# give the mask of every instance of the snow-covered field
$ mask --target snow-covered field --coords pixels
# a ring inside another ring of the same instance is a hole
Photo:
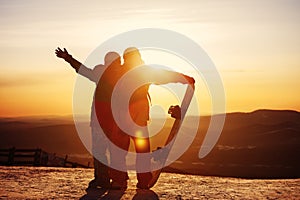
[[[134,172],[129,173],[130,177],[129,186],[126,191],[104,191],[100,190],[96,191],[85,191],[88,183],[93,177],[93,170],[89,169],[69,168],[55,168],[33,167],[6,167],[0,166],[0,199],[94,199],[185,199],[300,199],[300,179],[262,180],[199,176],[191,175],[184,175],[168,173],[162,173],[158,183],[150,190],[136,190],[135,186],[136,182],[136,178]]]

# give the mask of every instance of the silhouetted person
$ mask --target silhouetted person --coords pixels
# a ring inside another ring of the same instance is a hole
[[[110,188],[109,169],[106,165],[99,161],[97,158],[101,158],[101,160],[107,163],[106,151],[108,147],[108,143],[105,137],[100,133],[101,131],[97,118],[94,105],[95,101],[95,95],[94,97],[91,109],[91,120],[90,124],[92,132],[92,150],[94,158],[94,178],[89,184],[89,188],[94,188],[98,186],[105,188]],[[63,52],[60,48],[57,48],[55,52],[58,58],[62,58],[72,66],[76,71],[78,73],[96,83],[100,84],[104,84],[103,90],[101,94],[97,97],[104,102],[109,99],[105,98],[107,92],[105,94],[105,88],[107,91],[109,83],[105,82],[110,80],[106,79],[104,82],[103,79],[99,80],[101,74],[103,74],[105,70],[110,69],[114,67],[120,67],[121,63],[119,54],[115,52],[110,52],[106,54],[105,59],[105,64],[95,66],[92,70],[83,65],[69,54],[65,48]],[[110,126],[110,130],[105,130],[108,137],[110,132],[112,128],[111,122],[105,122],[106,127]],[[102,110],[107,110],[107,108],[100,106],[98,112],[102,112]]]
[[[120,116],[126,116],[126,109],[129,109],[130,116],[136,124],[142,127],[147,127],[149,116],[149,94],[148,92],[150,84],[164,84],[171,83],[194,84],[194,79],[190,77],[173,71],[169,71],[148,66],[144,66],[142,70],[137,72],[134,78],[129,81],[125,81],[120,84],[124,87],[124,91],[120,91],[119,98],[121,104],[123,100],[122,93],[126,95],[126,88],[130,88],[130,81],[134,84],[135,80],[138,82],[142,80],[155,80],[143,85],[134,91],[129,101],[129,108],[124,108],[125,110],[120,110]],[[122,149],[128,150],[131,138],[133,139],[136,151],[138,154],[136,158],[137,179],[138,179],[137,187],[143,189],[148,189],[149,187],[148,183],[152,178],[152,174],[150,171],[151,162],[150,161],[150,156],[142,158],[141,154],[150,152],[150,146],[148,128],[144,129],[132,130],[134,136],[130,136],[122,131],[113,131],[111,137],[111,141]],[[140,54],[137,48],[132,47],[125,50],[123,55],[124,63],[121,70],[121,74],[117,75],[120,77],[135,68],[144,64]],[[110,176],[115,186],[126,187],[128,177],[127,172],[119,171],[115,169],[111,169]],[[126,169],[125,154],[120,154],[120,152],[111,149],[111,163],[118,163],[122,169]],[[149,169],[149,172],[139,173],[144,169]],[[141,132],[148,137],[139,137]],[[97,97],[97,90],[96,95]]]

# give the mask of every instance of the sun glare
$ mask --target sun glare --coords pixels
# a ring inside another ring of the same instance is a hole
[[[144,146],[146,142],[145,143],[145,139],[141,138],[137,138],[136,141],[137,146],[142,147]]]

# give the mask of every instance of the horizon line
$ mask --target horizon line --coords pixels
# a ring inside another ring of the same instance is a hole
[[[38,114],[24,115],[6,116],[1,116],[0,114],[0,118],[40,118],[71,118],[74,120],[73,114],[71,113],[67,114]],[[186,116],[193,117],[207,117],[215,115],[232,114],[240,113],[241,114],[253,113],[259,111],[278,111],[285,112],[283,111],[290,112],[295,112],[299,113],[300,111],[291,109],[265,109],[261,108],[263,109],[257,109],[250,111],[237,111],[221,113],[217,113],[212,115],[208,114],[202,115],[188,115]],[[81,117],[86,117],[90,118],[90,114],[86,115],[82,114],[77,115]],[[157,118],[163,118],[161,117],[154,117]],[[172,117],[168,117],[166,118],[170,118]]]

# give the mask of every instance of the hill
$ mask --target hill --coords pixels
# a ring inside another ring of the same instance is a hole
[[[300,150],[300,113],[293,111],[259,110],[249,113],[235,113],[227,114],[225,124],[221,135],[217,143],[212,151],[208,156],[203,159],[199,160],[198,156],[198,152],[207,128],[207,124],[202,124],[194,141],[190,148],[185,153],[177,162],[171,165],[173,168],[180,169],[186,173],[190,173],[206,175],[228,176],[254,178],[289,178],[300,177],[300,161],[298,157]]]
[[[210,121],[210,116],[205,116],[200,118],[200,125],[196,136],[192,144],[186,152],[174,163],[169,166],[166,171],[195,174],[256,178],[300,178],[300,163],[298,156],[300,153],[300,113],[295,111],[283,110],[258,110],[250,113],[231,113],[227,114],[225,124],[221,135],[213,150],[203,159],[198,159],[198,153]],[[0,119],[0,148],[8,148],[14,146],[18,148],[34,148],[38,147],[47,151],[63,155],[67,154],[72,156],[76,159],[91,159],[91,155],[87,151],[83,145],[76,132],[75,125],[70,117],[61,118],[53,117],[47,118],[4,118]],[[198,118],[194,117],[196,119],[184,127],[188,131],[189,127],[195,126]]]
[[[22,117],[18,118],[4,118],[0,119],[0,148],[8,148],[12,147],[21,148],[40,148],[47,152],[56,154],[63,157],[68,154],[70,160],[75,161],[81,163],[86,163],[91,160],[91,156],[85,148],[77,134],[75,126],[72,118],[68,117],[45,117],[41,118],[35,117]]]

